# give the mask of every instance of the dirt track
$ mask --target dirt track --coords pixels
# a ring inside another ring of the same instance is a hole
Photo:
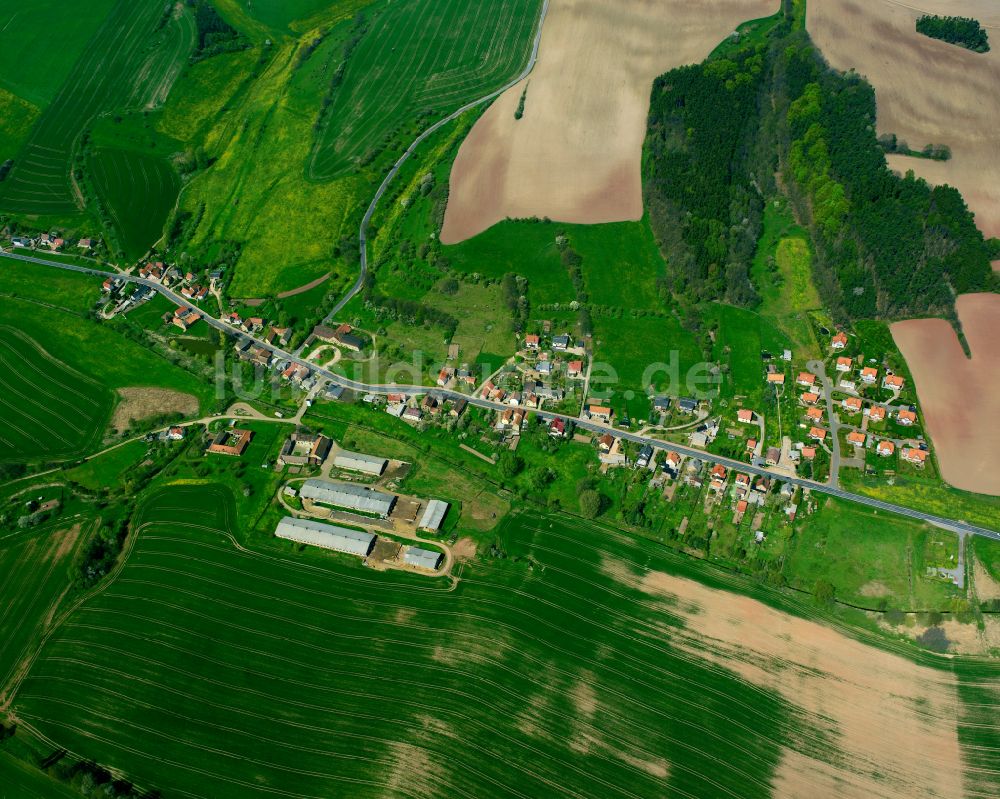
[[[891,332],[913,375],[925,420],[944,479],[956,487],[987,494],[1000,495],[1000,461],[993,421],[1000,416],[1000,348],[996,344],[1000,331],[1000,294],[971,294],[958,297],[957,310],[973,357],[967,359],[955,334],[948,323],[941,319],[908,320],[891,325]]]
[[[447,244],[467,239],[507,217],[547,216],[561,221],[592,223],[638,219],[642,213],[640,158],[652,81],[658,74],[680,65],[699,62],[741,22],[776,12],[777,0],[716,0],[710,5],[670,0],[552,0],[543,29],[538,61],[529,79],[507,90],[479,120],[460,149],[452,171],[450,198],[440,239]],[[513,118],[524,87],[528,86],[523,119]]]
[[[905,4],[891,0],[815,0],[807,6],[807,28],[831,65],[842,70],[854,69],[873,83],[878,103],[877,132],[895,134],[917,150],[928,144],[946,144],[952,149],[952,160],[942,162],[896,155],[888,157],[889,166],[901,172],[909,170],[935,184],[949,183],[959,189],[976,216],[977,223],[987,236],[1000,235],[1000,137],[996,134],[1000,121],[1000,7],[994,0],[919,0]],[[923,13],[954,14],[974,17],[990,28],[992,51],[982,55],[916,33],[915,21]]]

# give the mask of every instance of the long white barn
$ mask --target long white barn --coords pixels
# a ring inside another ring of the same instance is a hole
[[[279,523],[274,533],[277,537],[323,548],[366,557],[371,551],[376,540],[376,535],[306,519],[299,519],[292,517],[285,517]]]

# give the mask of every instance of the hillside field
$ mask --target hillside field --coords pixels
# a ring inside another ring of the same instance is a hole
[[[451,111],[514,78],[525,65],[529,43],[535,31],[540,0],[415,0],[407,3],[388,4],[369,14],[368,27],[347,60],[341,84],[333,90],[332,104],[310,160],[308,172],[313,179],[327,179],[349,174],[363,157],[417,113],[435,117]]]
[[[13,327],[0,324],[0,406],[3,410],[4,423],[0,431],[0,461],[52,459],[80,454],[98,444],[108,421],[113,403],[111,393],[94,380],[86,377],[47,353],[32,339]]]
[[[180,185],[176,172],[166,160],[129,150],[114,148],[96,148],[90,157],[90,167],[97,190],[109,211],[121,236],[123,248],[128,259],[134,260],[142,256],[161,237],[167,217],[175,204]]]

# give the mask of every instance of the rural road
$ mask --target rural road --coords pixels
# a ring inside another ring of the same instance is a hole
[[[836,486],[787,475],[774,469],[756,466],[682,445],[665,442],[576,417],[544,410],[533,412],[543,420],[563,419],[582,429],[598,433],[608,432],[623,439],[660,450],[671,450],[685,456],[757,476],[766,476],[820,493],[890,513],[925,522],[964,535],[971,534],[1000,541],[1000,532],[976,526],[961,520],[950,519],[844,490]],[[231,326],[196,307],[171,290],[150,279],[0,251],[0,257],[33,263],[104,278],[111,277],[150,287],[175,303],[190,308],[209,325],[231,336],[238,334],[281,359],[305,366],[316,374],[332,383],[358,392],[378,394],[396,393],[425,394],[432,392],[446,399],[463,399],[472,405],[492,411],[508,410],[509,406],[450,390],[419,385],[377,384],[362,383],[332,372],[298,356],[275,347],[251,335],[236,331]]]
[[[548,10],[549,0],[544,0],[530,54],[527,64],[519,75],[500,88],[469,102],[423,131],[411,144],[395,163],[378,188],[366,211],[360,226],[359,235],[359,244],[360,264],[358,277],[351,287],[324,318],[324,324],[328,324],[362,288],[368,271],[367,234],[369,225],[377,206],[388,187],[403,165],[415,151],[420,144],[442,127],[471,109],[492,100],[518,83],[530,74],[537,60],[543,25]]]
[[[831,449],[831,458],[829,480],[832,487],[839,487],[839,471],[841,463],[841,455],[839,438],[840,424],[833,397],[833,382],[826,373],[825,364],[821,361],[808,361],[807,369],[817,375],[823,387],[823,396],[826,403],[831,437],[830,445]]]

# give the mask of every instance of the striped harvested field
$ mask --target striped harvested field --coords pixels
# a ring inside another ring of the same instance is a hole
[[[164,487],[146,498],[136,520],[137,535],[121,573],[75,611],[47,642],[16,697],[14,708],[22,724],[76,754],[125,771],[136,783],[171,797],[500,797],[799,796],[809,782],[842,796],[959,796],[962,790],[961,756],[970,725],[996,710],[997,697],[979,690],[966,708],[955,684],[975,683],[978,666],[958,675],[950,664],[920,663],[810,618],[808,607],[793,606],[799,616],[774,607],[791,600],[700,569],[645,540],[540,514],[515,515],[498,530],[505,557],[466,563],[457,582],[363,569],[357,560],[273,541],[267,549],[246,549],[233,539],[234,500],[217,485]],[[987,765],[966,780],[984,792],[997,788],[996,771]],[[976,751],[996,745],[996,734],[976,726]],[[756,591],[772,605],[725,588]]]

